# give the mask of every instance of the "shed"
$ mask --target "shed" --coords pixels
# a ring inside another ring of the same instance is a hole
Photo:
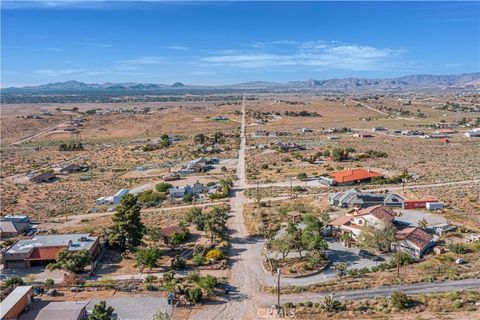
[[[0,304],[0,311],[1,315],[0,320],[12,320],[17,319],[22,312],[30,305],[32,301],[33,292],[32,286],[17,286]]]

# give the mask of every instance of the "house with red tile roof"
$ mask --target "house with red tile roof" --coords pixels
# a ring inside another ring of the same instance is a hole
[[[330,185],[350,185],[358,183],[369,182],[373,178],[382,177],[385,175],[369,170],[371,169],[365,169],[359,168],[357,169],[351,169],[335,172],[330,173],[328,177],[320,177],[320,179]]]
[[[397,231],[395,236],[397,240],[392,244],[392,250],[396,251],[399,250],[407,252],[414,258],[419,258],[434,244],[434,237],[417,226],[407,226],[403,224],[396,223],[396,219],[400,214],[385,206],[378,205],[362,209],[355,208],[348,213],[333,220],[328,223],[333,233],[337,235],[344,233],[348,234],[352,240],[357,240],[361,232],[367,227],[372,227],[378,229],[382,228],[389,224],[393,224]]]

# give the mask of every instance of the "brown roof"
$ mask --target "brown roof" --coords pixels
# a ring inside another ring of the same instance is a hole
[[[54,247],[38,247],[34,248],[32,253],[28,259],[26,260],[56,260],[57,254],[66,247],[64,246],[58,246]]]
[[[298,217],[302,215],[300,212],[296,211],[293,211],[289,212],[286,214],[292,217]]]
[[[183,231],[183,229],[177,226],[171,226],[160,230],[160,234],[164,237],[169,237],[173,235],[175,233],[182,233]]]
[[[351,170],[346,170],[330,173],[329,175],[334,178],[335,181],[339,183],[354,182],[358,180],[362,180],[369,179],[375,177],[383,177],[383,174],[382,174],[368,170],[362,169],[353,169]]]
[[[344,225],[351,221],[352,217],[352,216],[345,215],[345,216],[338,217],[335,219],[329,222],[329,225],[334,226],[339,226]]]
[[[374,206],[368,207],[364,209],[359,210],[357,216],[365,215],[370,214],[377,218],[378,219],[386,223],[392,222],[394,220],[397,215],[397,213],[389,208],[381,205],[376,205],[378,206]]]
[[[420,228],[418,227],[408,227],[406,228],[400,229],[396,232],[396,236],[397,240],[405,240],[411,242],[421,250],[423,250],[429,243],[433,238],[433,236],[427,233]]]

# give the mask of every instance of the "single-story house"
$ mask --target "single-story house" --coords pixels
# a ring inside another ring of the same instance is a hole
[[[367,132],[358,132],[353,135],[354,137],[365,138],[369,138],[374,137],[373,135]]]
[[[30,228],[30,220],[28,216],[5,216],[0,219],[0,238],[4,238],[15,237],[23,233]]]
[[[98,237],[87,234],[59,234],[57,235],[37,235],[29,239],[19,240],[3,252],[3,260],[5,268],[9,269],[22,268],[26,268],[34,266],[44,266],[56,260],[58,253],[64,249],[71,251],[76,251],[84,249],[90,253],[92,259],[96,257],[100,250],[100,242]]]
[[[41,173],[30,178],[30,182],[37,183],[49,183],[54,181],[57,180],[57,176],[55,174],[47,172],[43,173]]]
[[[87,315],[86,308],[88,301],[83,302],[77,301],[65,301],[63,302],[51,302],[41,309],[35,319],[36,320],[49,320],[56,319],[61,320],[83,320],[87,319]]]
[[[115,195],[111,196],[106,196],[96,199],[96,203],[97,205],[110,204],[116,205],[120,204],[121,201],[123,197],[127,195],[129,193],[129,189],[127,188],[121,188]]]
[[[0,304],[0,320],[16,320],[25,309],[31,304],[33,297],[33,286],[17,286]]]
[[[379,177],[383,177],[383,174],[372,171],[369,169],[351,169],[335,172],[330,173],[328,177],[320,177],[320,179],[330,185],[349,185],[357,183],[366,182],[370,181],[373,178]]]
[[[202,193],[206,190],[205,189],[203,185],[197,182],[197,183],[193,184],[193,186],[187,185],[183,187],[179,186],[176,186],[169,189],[169,193],[170,197],[175,198],[182,198],[186,195],[188,194],[195,195]]]
[[[190,187],[188,185],[184,187],[179,186],[175,186],[173,187],[168,190],[169,192],[170,197],[175,198],[183,198],[187,193],[188,195]]]
[[[343,192],[334,193],[330,194],[328,198],[330,205],[343,208],[353,208],[351,207],[365,208],[370,206],[381,205],[392,207],[401,207],[404,200],[402,197],[397,194],[378,194],[363,192],[357,189],[353,188]]]
[[[465,133],[464,132],[465,137],[471,138],[472,137],[480,137],[480,131],[469,131]]]
[[[58,171],[62,174],[68,174],[76,172],[84,172],[88,170],[88,167],[89,166],[76,164],[74,163],[75,164],[71,164],[59,170],[61,171]]]
[[[396,238],[396,242],[392,243],[392,251],[404,251],[408,253],[415,258],[421,258],[424,253],[434,244],[434,237],[418,227],[397,227]]]
[[[363,228],[367,226],[380,227],[388,223],[392,223],[397,213],[389,208],[379,205],[362,209],[356,208],[348,213],[344,216],[341,216],[329,222],[328,224],[331,228],[335,229],[336,233],[349,233],[352,239],[356,240]]]
[[[402,224],[397,222],[398,213],[385,206],[374,206],[363,209],[355,209],[349,212],[347,215],[336,218],[328,223],[333,234],[338,235],[344,233],[348,234],[352,240],[357,240],[359,235],[365,227],[381,228],[391,222],[397,230],[395,237],[396,241],[392,245],[392,250],[400,250],[408,252],[415,258],[421,258],[425,251],[434,244],[434,237],[416,226]]]

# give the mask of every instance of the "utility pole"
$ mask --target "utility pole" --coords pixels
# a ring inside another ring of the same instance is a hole
[[[293,199],[293,188],[292,181],[292,177],[289,177],[290,183],[290,189],[291,199]]]
[[[279,268],[277,268],[277,311],[279,315],[281,309],[280,302],[280,283],[281,269]]]

